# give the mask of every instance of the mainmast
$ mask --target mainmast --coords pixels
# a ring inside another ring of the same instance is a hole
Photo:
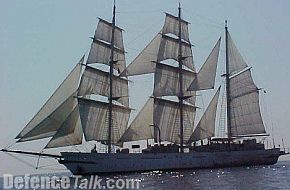
[[[178,12],[179,26],[178,40],[179,46],[178,58],[179,68],[179,100],[180,118],[180,152],[183,153],[183,130],[184,132],[183,125],[183,78],[182,61],[182,44],[181,27],[181,7],[179,2]]]
[[[108,153],[111,153],[111,147],[112,149],[111,144],[112,134],[112,122],[113,124],[112,118],[112,111],[113,103],[112,105],[113,97],[113,84],[112,86],[113,78],[113,74],[114,54],[114,44],[115,26],[115,12],[116,8],[115,4],[115,0],[114,1],[113,11],[112,26],[112,32],[111,45],[110,66],[109,78],[110,84],[109,89],[110,87],[109,94],[109,116],[108,136]]]
[[[230,103],[231,99],[230,92],[230,81],[229,64],[228,46],[228,34],[227,19],[225,22],[225,31],[226,55],[226,75],[225,73],[226,79],[226,94],[227,110],[227,133],[229,141],[232,135],[231,134],[231,108]]]

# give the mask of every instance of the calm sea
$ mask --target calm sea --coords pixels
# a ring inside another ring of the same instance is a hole
[[[238,167],[236,168],[210,169],[168,172],[164,172],[158,171],[142,173],[134,173],[126,175],[118,175],[102,176],[99,178],[105,181],[109,179],[124,179],[122,180],[130,179],[139,180],[139,189],[153,190],[154,189],[168,190],[189,189],[197,189],[204,190],[202,189],[225,190],[229,189],[246,190],[274,190],[278,189],[285,190],[290,189],[290,161],[287,162],[279,162],[275,165],[271,166]],[[51,176],[55,175],[60,176],[70,176],[70,179],[74,180],[69,173],[64,173],[60,174],[42,174],[37,176]],[[0,180],[0,189],[3,189],[3,177]],[[89,180],[90,176],[89,176],[81,180]],[[107,189],[104,185],[101,189]],[[74,189],[72,186],[70,189]],[[80,187],[76,189],[82,189]],[[117,187],[112,189],[118,189]]]

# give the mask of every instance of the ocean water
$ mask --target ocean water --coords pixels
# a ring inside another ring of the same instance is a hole
[[[171,172],[169,171],[156,171],[140,173],[134,173],[123,175],[113,175],[99,176],[98,179],[102,180],[100,187],[95,187],[95,189],[132,189],[153,190],[157,189],[164,190],[179,190],[195,189],[206,190],[210,189],[217,190],[230,190],[234,189],[241,190],[274,190],[278,189],[285,190],[290,189],[290,161],[286,162],[278,162],[277,164],[270,166],[263,166],[241,167],[231,168],[209,169],[178,171]],[[36,177],[47,176],[63,176],[70,177],[71,180],[69,189],[94,189],[91,187],[82,186],[78,183],[75,187],[76,179],[69,173],[59,173],[55,174],[45,174],[35,175]],[[132,180],[138,181],[139,185],[137,186],[126,186],[122,188],[122,183],[117,186],[106,186],[106,181],[111,179],[115,181],[119,179],[124,180]],[[91,178],[96,176],[85,176],[87,177],[80,178],[78,182],[82,182],[89,182]],[[3,176],[0,180],[0,189],[3,189]],[[9,189],[18,189],[14,187]],[[35,188],[26,188],[30,190]]]

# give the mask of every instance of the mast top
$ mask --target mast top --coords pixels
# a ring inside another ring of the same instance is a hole
[[[227,29],[228,28],[227,23],[228,23],[226,19],[225,22],[225,28]]]

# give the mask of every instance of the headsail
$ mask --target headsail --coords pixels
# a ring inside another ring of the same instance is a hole
[[[67,146],[82,144],[83,133],[82,130],[79,114],[79,109],[77,105],[75,108],[66,119],[63,123],[62,125],[56,133],[48,143],[45,148],[53,148]]]
[[[194,130],[194,131],[190,137],[189,142],[196,141],[208,138],[213,137],[215,132],[215,128],[216,114],[219,96],[221,87],[219,87],[219,88],[212,99],[206,110],[203,115],[201,119]]]
[[[33,140],[36,138],[44,138],[52,136],[57,130],[61,123],[58,125],[55,124],[55,122],[59,122],[61,120],[65,120],[66,116],[74,109],[73,103],[74,105],[73,95],[77,90],[81,72],[81,65],[84,60],[84,55],[79,62],[63,82],[53,94],[40,110],[26,126],[17,136],[16,138],[23,138],[19,141]],[[47,130],[50,132],[43,135],[43,129]],[[51,119],[54,115],[57,119]]]
[[[70,114],[75,108],[77,106],[76,93],[73,93],[68,99],[57,108],[49,115],[38,124],[32,129],[18,140],[18,142],[21,142],[34,140],[41,139],[49,137],[51,137],[59,130],[67,118]]]

